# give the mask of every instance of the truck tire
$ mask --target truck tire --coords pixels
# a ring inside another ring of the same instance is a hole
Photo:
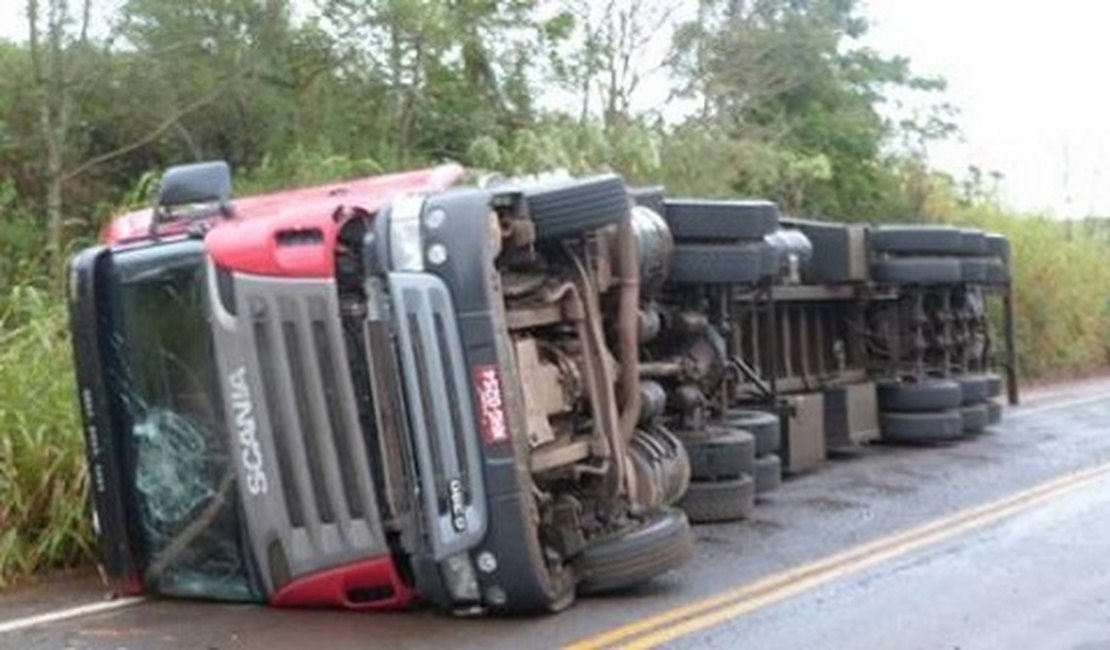
[[[755,482],[755,487],[757,496],[770,492],[779,488],[782,482],[782,465],[780,457],[774,454],[769,454],[757,458],[755,463],[756,467],[754,476]]]
[[[575,558],[574,564],[579,576],[578,592],[585,594],[592,594],[627,588],[646,581],[683,564],[693,555],[693,537],[686,514],[675,508],[665,508],[619,534],[593,542]]]
[[[918,444],[925,444],[956,440],[962,436],[963,424],[961,412],[957,409],[926,413],[908,413],[886,412],[880,414],[880,424],[883,440],[890,442]]]
[[[960,385],[962,397],[962,405],[968,405],[978,404],[987,400],[990,396],[990,379],[988,375],[972,374],[966,375],[959,375],[952,378]]]
[[[958,258],[946,257],[931,257],[916,256],[910,257],[890,258],[876,261],[871,264],[872,279],[881,283],[897,285],[915,285],[959,284],[963,279],[963,268]]]
[[[1009,280],[1009,273],[1005,264],[1001,259],[994,258],[990,258],[987,263],[986,274],[986,283],[992,285],[1005,285]]]
[[[754,478],[748,474],[734,480],[717,482],[692,482],[679,505],[686,513],[692,523],[715,523],[733,521],[750,517],[754,513],[756,492]]]
[[[1009,261],[1011,250],[1009,241],[1004,235],[996,233],[987,233],[985,236],[987,252],[990,255],[996,256],[1000,258],[1004,261]]]
[[[982,256],[988,254],[986,234],[982,231],[977,229],[962,229],[961,246],[961,253],[965,255],[974,256]]]
[[[736,479],[745,474],[751,475],[754,471],[756,452],[756,439],[751,433],[737,428],[709,426],[705,431],[680,433],[678,435],[689,457],[692,481],[716,481]]]
[[[542,241],[577,235],[606,226],[618,223],[628,215],[630,206],[628,195],[621,177],[613,173],[593,177],[544,183],[525,187],[523,193],[530,217],[535,226],[537,239]]]
[[[682,199],[667,199],[665,203],[665,217],[676,241],[718,241],[759,240],[778,229],[779,212],[776,204],[768,201],[733,201]]]
[[[918,255],[958,255],[964,252],[964,233],[959,229],[947,226],[925,225],[904,225],[902,226],[879,226],[871,229],[870,234],[871,249],[878,252]]]
[[[915,382],[884,382],[877,385],[878,402],[881,410],[897,412],[926,412],[951,409],[960,406],[962,402],[961,384],[951,380],[930,378]]]
[[[781,434],[780,421],[777,415],[771,413],[738,409],[731,409],[725,413],[724,420],[732,427],[743,429],[753,435],[755,439],[755,456],[762,456],[778,452],[781,447]]]
[[[665,188],[662,186],[650,186],[652,187],[634,188],[629,188],[628,193],[631,200],[636,205],[648,208],[662,217],[665,213],[666,209],[665,202]]]
[[[963,282],[970,284],[983,284],[987,283],[989,274],[989,258],[977,257],[968,257],[960,260],[962,276]]]
[[[678,284],[751,284],[772,273],[775,266],[775,253],[771,247],[761,242],[734,244],[675,244],[669,281]]]
[[[1002,404],[994,400],[989,400],[986,405],[988,410],[988,426],[999,424],[1001,422],[1003,409]]]
[[[981,433],[989,425],[989,412],[987,404],[981,403],[962,407],[960,409],[962,424],[962,429],[965,434]]]
[[[986,373],[984,376],[987,383],[987,396],[991,398],[999,396],[1002,392],[1002,379],[998,374],[992,373]]]

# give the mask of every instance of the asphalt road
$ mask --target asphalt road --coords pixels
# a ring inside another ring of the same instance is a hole
[[[1073,482],[1060,477],[1110,464],[1110,380],[1101,379],[1028,394],[1025,406],[1007,411],[1003,425],[988,434],[950,446],[924,449],[873,447],[855,457],[830,462],[823,471],[791,480],[762,504],[752,522],[698,528],[698,554],[688,567],[629,594],[581,602],[563,615],[531,619],[452,619],[430,611],[395,614],[287,611],[191,602],[150,601],[124,608],[0,634],[1,648],[283,648],[287,647],[494,648],[551,647],[577,642],[660,643],[676,647],[819,648],[1110,648],[1110,469],[1098,469]],[[97,601],[96,577],[80,573],[0,596],[0,622]],[[1052,483],[1054,491],[1031,493],[1029,489]],[[813,566],[815,573],[794,574]]]

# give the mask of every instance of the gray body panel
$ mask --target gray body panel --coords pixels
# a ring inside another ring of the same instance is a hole
[[[393,306],[401,370],[406,390],[406,405],[415,450],[421,470],[419,478],[434,560],[438,561],[467,549],[481,541],[486,531],[486,499],[481,456],[468,374],[450,292],[443,280],[431,274],[395,272],[387,275]]]
[[[337,291],[333,280],[273,278],[234,274],[234,315],[225,310],[212,286],[212,326],[233,444],[244,454],[244,412],[248,407],[266,487],[260,491],[244,461],[237,464],[240,493],[249,540],[265,590],[272,594],[290,579],[369,557],[389,554],[373,483],[366,437],[361,429],[340,321]],[[244,407],[243,380],[250,392]],[[211,284],[216,273],[209,270]]]

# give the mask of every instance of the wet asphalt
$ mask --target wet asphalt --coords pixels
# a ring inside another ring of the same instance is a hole
[[[0,634],[0,648],[460,648],[555,647],[595,635],[873,540],[1015,493],[1075,471],[1110,462],[1110,379],[1098,379],[1028,392],[1021,407],[1007,410],[1002,424],[989,433],[948,446],[924,448],[869,447],[849,457],[829,461],[821,471],[793,478],[762,502],[753,521],[698,527],[697,554],[688,566],[635,591],[616,596],[583,600],[562,615],[521,619],[454,619],[430,610],[388,614],[284,610],[196,602],[150,601],[120,610]],[[813,648],[1110,648],[1110,481],[1103,480],[1001,521],[893,559],[780,602],[671,642],[673,647]],[[102,599],[95,574],[81,571],[0,595],[0,622]]]

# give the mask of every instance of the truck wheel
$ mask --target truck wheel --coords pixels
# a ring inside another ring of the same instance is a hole
[[[948,257],[902,257],[874,261],[871,266],[872,279],[878,282],[897,285],[907,285],[958,284],[962,282],[963,269],[959,259]]]
[[[919,444],[958,440],[963,434],[961,412],[957,409],[929,413],[901,413],[889,412],[880,414],[880,423],[883,441]]]
[[[960,260],[962,276],[963,282],[971,284],[983,284],[988,281],[989,269],[989,259],[980,257],[968,257]]]
[[[1002,391],[1002,379],[998,374],[992,373],[986,373],[984,376],[987,383],[987,397],[996,397],[1000,395]]]
[[[1009,275],[1004,262],[1000,259],[992,258],[988,260],[986,272],[986,283],[993,285],[1002,285],[1009,281]]]
[[[781,434],[779,417],[768,412],[731,409],[725,413],[724,419],[730,427],[740,428],[752,434],[755,439],[755,455],[762,456],[777,452],[781,447]]]
[[[967,375],[960,375],[952,378],[960,385],[962,397],[962,405],[968,405],[978,404],[987,400],[990,396],[990,379],[988,375],[971,374]]]
[[[686,513],[692,523],[712,523],[733,521],[744,518],[748,518],[754,513],[756,492],[754,478],[748,474],[732,480],[716,482],[692,482],[689,487],[685,496],[678,504]]]
[[[973,404],[975,405],[964,406],[960,408],[962,424],[962,429],[964,433],[980,433],[986,428],[989,422],[989,413],[987,404]]]
[[[755,481],[756,494],[759,495],[778,489],[781,485],[782,481],[782,467],[780,457],[774,454],[769,454],[760,457],[755,460],[756,469],[754,477]]]
[[[776,204],[766,201],[733,201],[678,199],[667,199],[665,203],[665,217],[676,240],[714,241],[759,240],[778,229],[779,210]]]
[[[987,233],[985,236],[987,252],[990,255],[996,256],[1000,258],[1004,261],[1010,260],[1010,244],[1008,240],[1004,235],[996,233]]]
[[[748,284],[758,282],[762,277],[772,274],[777,265],[775,250],[761,242],[735,244],[675,244],[669,281],[678,284]]]
[[[899,254],[926,255],[955,255],[962,254],[964,250],[964,233],[959,229],[946,226],[924,225],[904,225],[902,226],[880,226],[871,229],[870,234],[871,247],[874,251]]]
[[[693,555],[693,537],[687,516],[676,508],[665,508],[617,534],[601,539],[591,544],[576,557],[575,565],[580,577],[578,591],[586,595],[627,588],[646,581],[683,564]]]
[[[576,235],[620,222],[629,212],[630,203],[623,180],[614,173],[594,177],[545,183],[524,187],[523,194],[531,219],[534,223],[538,240],[547,240]]]
[[[1003,407],[999,402],[992,400],[987,402],[988,418],[988,426],[999,424],[1002,418],[1002,413]]]
[[[886,382],[877,384],[879,407],[885,411],[908,412],[924,412],[951,409],[960,406],[962,402],[962,394],[960,384],[954,381],[945,379],[926,379],[916,382]]]
[[[752,474],[755,466],[756,446],[756,439],[751,433],[737,428],[710,426],[704,431],[679,433],[678,437],[682,442],[690,459],[691,477],[692,481],[712,481],[736,479],[745,474]]]
[[[976,256],[982,256],[988,254],[986,234],[982,231],[977,229],[968,229],[966,228],[961,230],[962,235],[961,240],[961,252],[963,255]]]
[[[629,196],[635,205],[648,208],[662,217],[666,212],[665,199],[665,188],[662,186],[649,186],[651,187],[633,188],[629,188],[628,192]]]

